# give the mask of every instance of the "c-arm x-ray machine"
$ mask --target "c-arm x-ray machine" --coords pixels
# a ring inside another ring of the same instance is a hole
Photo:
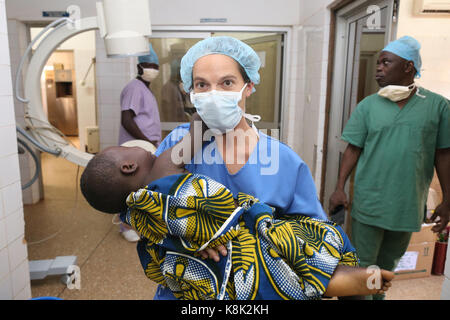
[[[49,122],[43,110],[41,95],[40,80],[43,69],[52,52],[67,39],[85,31],[99,29],[100,35],[104,40],[107,56],[112,57],[137,56],[149,53],[149,43],[148,38],[151,34],[151,28],[149,6],[148,0],[105,0],[96,3],[97,16],[79,19],[61,18],[49,24],[29,45],[19,65],[16,76],[15,91],[16,98],[24,103],[26,129],[17,126],[17,131],[28,141],[40,150],[66,159],[80,166],[85,166],[93,155],[81,151],[70,145]],[[62,280],[68,285],[74,281],[77,274],[72,272],[77,261],[77,256],[61,256],[51,260],[40,260],[30,261],[30,280],[42,279],[49,275],[62,275]],[[32,56],[27,69],[24,84],[24,97],[20,97],[18,93],[19,76],[25,59],[34,43],[50,28],[54,28],[40,43]],[[30,151],[23,139],[18,138],[18,142]],[[39,164],[34,156],[36,163],[36,171],[39,170]]]

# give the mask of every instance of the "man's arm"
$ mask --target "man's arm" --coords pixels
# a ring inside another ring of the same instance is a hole
[[[434,221],[439,215],[440,219],[432,229],[435,232],[440,232],[445,229],[449,221],[450,217],[450,200],[449,196],[450,188],[450,148],[443,149],[437,149],[435,155],[435,166],[437,175],[442,189],[443,195],[443,200],[441,204],[437,206],[433,215],[430,220]]]
[[[155,141],[149,140],[149,138],[144,135],[134,120],[135,115],[134,111],[129,109],[130,110],[126,110],[122,111],[121,116],[121,122],[122,126],[126,129],[128,133],[136,139],[148,141],[152,143],[152,144],[156,146],[158,142],[159,141]]]
[[[347,197],[344,190],[345,184],[350,174],[356,165],[360,156],[362,149],[349,143],[343,155],[341,166],[339,172],[339,174],[335,192],[331,196],[329,202],[329,208],[331,213],[338,205],[344,205],[347,209],[348,205]]]

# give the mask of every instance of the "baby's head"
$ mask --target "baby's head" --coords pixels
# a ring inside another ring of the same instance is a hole
[[[107,213],[118,213],[126,209],[126,198],[131,192],[143,187],[149,183],[149,176],[154,162],[155,156],[149,152],[139,147],[109,147],[92,158],[87,165],[80,179],[80,185],[82,193],[91,206],[100,211]]]

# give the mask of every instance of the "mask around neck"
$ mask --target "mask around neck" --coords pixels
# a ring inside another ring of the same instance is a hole
[[[412,84],[408,86],[390,85],[384,87],[379,90],[378,93],[380,96],[388,99],[394,102],[397,102],[405,99],[409,97],[411,93],[416,87],[415,83],[412,83]]]

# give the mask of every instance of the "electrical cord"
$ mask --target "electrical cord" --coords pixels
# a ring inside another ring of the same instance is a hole
[[[21,127],[16,125],[16,130],[25,137],[25,138],[39,149],[43,151],[54,155],[57,156],[61,153],[61,150],[60,149],[54,150],[50,149],[47,147],[38,142],[32,137],[22,128]]]
[[[34,176],[30,179],[31,180],[22,186],[22,190],[24,190],[31,186],[34,182],[38,179],[40,171],[40,163],[38,158],[34,151],[21,139],[18,137],[17,136],[17,141],[25,148],[32,157],[35,163],[35,172]]]

